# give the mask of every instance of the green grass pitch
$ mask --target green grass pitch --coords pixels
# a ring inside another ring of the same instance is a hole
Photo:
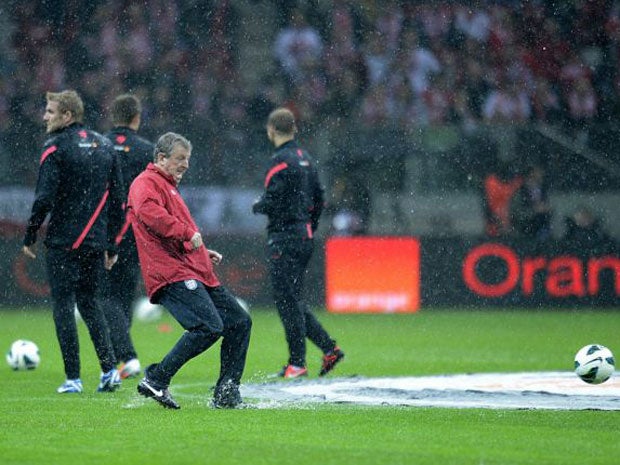
[[[43,362],[32,372],[14,372],[5,364],[0,367],[0,463],[4,465],[23,464],[245,464],[336,464],[521,465],[526,464],[591,465],[620,463],[620,412],[464,409],[359,406],[347,404],[308,404],[228,411],[209,408],[210,390],[218,372],[218,346],[188,363],[175,378],[170,389],[182,406],[180,411],[165,410],[152,401],[136,395],[137,380],[127,380],[117,393],[95,393],[99,370],[84,324],[80,323],[83,395],[56,395],[55,390],[64,378],[50,311],[46,309],[0,309],[0,347],[7,351],[12,341],[23,337],[39,344]],[[574,353],[584,344],[599,342],[620,353],[620,309],[597,311],[584,309],[562,310],[446,310],[428,309],[412,315],[332,315],[321,312],[319,317],[348,355],[330,377],[361,375],[368,377],[493,372],[571,370]],[[286,361],[283,331],[274,311],[253,310],[254,325],[244,383],[262,382]],[[143,365],[158,360],[178,338],[182,330],[166,315],[158,323],[135,322],[133,334]],[[317,376],[320,354],[309,346],[308,363],[312,378]]]

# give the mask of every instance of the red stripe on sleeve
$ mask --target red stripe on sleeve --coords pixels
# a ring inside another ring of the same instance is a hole
[[[279,172],[287,168],[289,166],[284,162],[283,162],[279,164],[270,169],[266,176],[264,184],[265,187],[267,187],[272,177]]]
[[[118,245],[121,243],[131,223],[129,217],[127,216],[124,224],[121,230],[118,234],[115,239],[115,244]]]
[[[40,159],[40,165],[42,165],[46,158],[51,154],[57,150],[57,146],[55,144],[44,151]]]

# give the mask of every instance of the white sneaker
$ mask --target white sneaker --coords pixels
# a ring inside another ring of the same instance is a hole
[[[99,385],[96,392],[112,392],[118,389],[121,385],[121,381],[118,370],[113,369],[105,373],[101,373]]]
[[[123,379],[138,377],[141,373],[141,366],[139,361],[137,358],[133,358],[124,363],[122,363],[119,367],[120,378]]]
[[[62,394],[63,393],[82,393],[83,389],[82,383],[80,379],[67,379],[61,386],[57,388],[57,392]]]

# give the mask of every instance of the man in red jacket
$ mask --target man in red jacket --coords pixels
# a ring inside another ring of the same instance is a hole
[[[138,392],[143,396],[152,398],[166,408],[179,409],[179,405],[173,398],[168,389],[171,379],[186,362],[205,351],[222,336],[220,375],[215,388],[213,406],[220,408],[235,408],[242,402],[239,390],[240,379],[244,370],[252,323],[250,317],[228,290],[221,285],[213,269],[213,263],[220,263],[222,255],[206,248],[199,230],[176,187],[188,168],[192,147],[191,143],[181,135],[170,132],[160,137],[154,149],[154,160],[134,181],[129,190],[127,211],[134,231],[144,283],[151,302],[164,305],[185,330],[178,342],[161,361],[146,368],[144,377],[138,385]]]

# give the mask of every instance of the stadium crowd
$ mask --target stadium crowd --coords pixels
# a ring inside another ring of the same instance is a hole
[[[195,143],[195,167],[188,183],[260,187],[260,168],[269,149],[264,141],[264,118],[276,105],[286,105],[295,112],[303,137],[328,123],[334,137],[334,158],[339,137],[354,130],[369,131],[388,128],[399,132],[451,124],[468,131],[482,124],[551,123],[572,131],[586,131],[589,124],[616,118],[620,101],[620,6],[613,0],[535,1],[470,1],[342,0],[338,1],[162,0],[92,2],[87,0],[11,0],[2,3],[0,49],[0,153],[5,163],[19,154],[20,161],[0,177],[0,183],[32,185],[36,178],[38,149],[43,133],[41,125],[45,91],[75,88],[85,100],[87,124],[104,132],[110,126],[106,106],[116,94],[129,91],[138,95],[144,104],[143,133],[151,139],[168,130],[180,131]],[[241,70],[254,67],[241,59],[241,48],[248,44],[243,34],[251,21],[261,23],[272,66],[249,87]],[[253,5],[268,3],[272,19],[251,16]]]

